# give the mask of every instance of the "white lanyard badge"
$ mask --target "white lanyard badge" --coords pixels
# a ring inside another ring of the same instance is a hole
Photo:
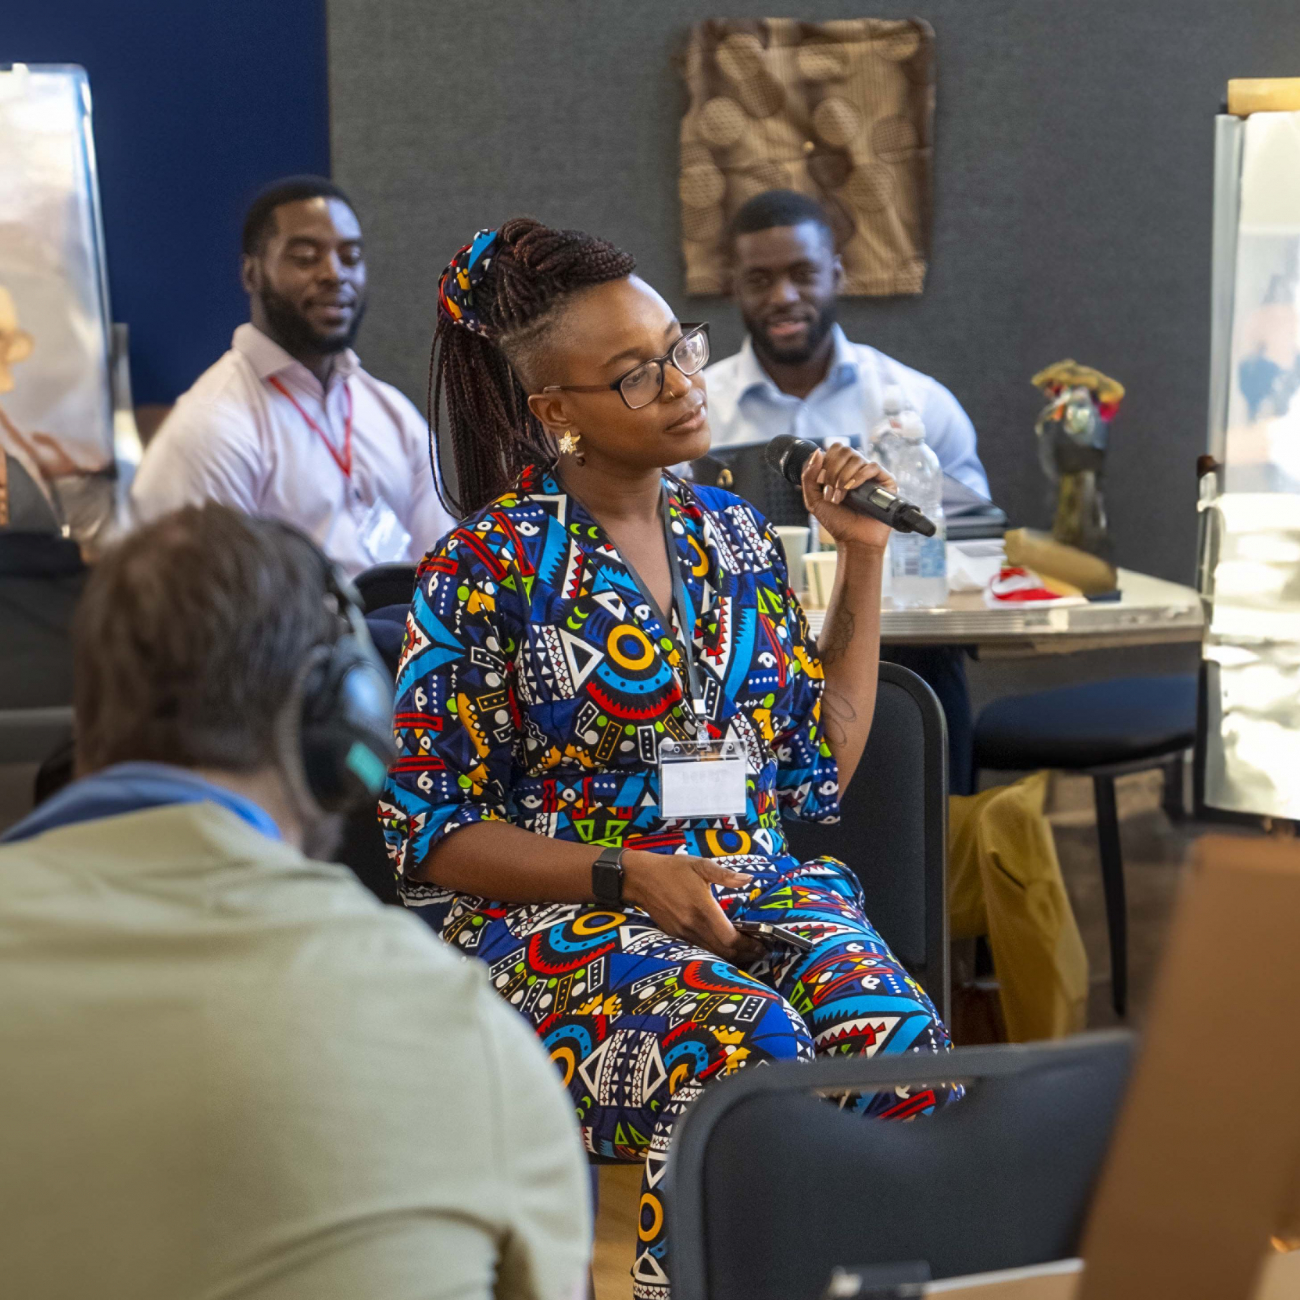
[[[746,781],[747,765],[739,741],[703,738],[681,742],[666,740],[660,744],[658,760],[661,815],[668,820],[744,816],[747,804]]]

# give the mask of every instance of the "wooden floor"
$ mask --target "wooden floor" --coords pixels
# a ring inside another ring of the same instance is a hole
[[[607,1165],[600,1168],[599,1206],[592,1267],[596,1300],[629,1300],[631,1293],[630,1271],[635,1249],[641,1174],[640,1166]]]
[[[1092,787],[1089,778],[1055,777],[1049,805],[1049,815],[1066,885],[1083,935],[1091,969],[1089,1028],[1101,1028],[1123,1023],[1141,1025],[1192,841],[1210,828],[1188,820],[1173,822],[1161,809],[1162,773],[1150,772],[1119,778],[1117,788],[1129,912],[1130,1013],[1125,1023],[1117,1018],[1110,1004],[1109,959],[1092,802]],[[604,1166],[600,1172],[600,1198],[593,1266],[596,1300],[629,1300],[631,1293],[630,1267],[635,1247],[640,1176],[639,1166]]]
[[[1123,1024],[1140,1029],[1193,842],[1203,834],[1252,834],[1257,833],[1199,823],[1189,819],[1171,821],[1161,808],[1162,774],[1158,771],[1123,776],[1116,781],[1128,912],[1130,1009],[1127,1019],[1120,1020],[1111,1007],[1110,966],[1090,778],[1055,777],[1049,815],[1066,886],[1082,933],[1090,964],[1089,1028],[1105,1028]]]

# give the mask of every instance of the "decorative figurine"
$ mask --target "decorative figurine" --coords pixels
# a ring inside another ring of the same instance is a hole
[[[1103,471],[1110,424],[1124,396],[1124,386],[1095,369],[1066,359],[1035,373],[1031,382],[1050,399],[1035,423],[1041,465],[1056,489],[1056,504],[1051,536],[1061,543],[1079,548],[1109,562],[1111,548],[1100,482]]]

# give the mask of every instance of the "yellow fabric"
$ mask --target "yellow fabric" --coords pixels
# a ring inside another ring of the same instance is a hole
[[[1000,999],[1009,1039],[1018,1042],[1064,1036],[1084,1029],[1088,987],[1087,957],[1064,885],[1050,826],[1043,811],[1049,773],[1039,772],[1008,786],[997,787],[969,797],[950,797],[948,886],[951,936],[960,939],[987,934],[1000,987]]]

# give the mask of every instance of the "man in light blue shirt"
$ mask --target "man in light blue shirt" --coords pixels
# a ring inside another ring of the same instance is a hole
[[[903,365],[870,346],[850,343],[835,320],[837,296],[843,275],[827,216],[812,198],[794,191],[774,190],[753,197],[737,211],[731,225],[732,290],[748,332],[742,350],[705,370],[712,448],[761,444],[782,433],[822,443],[838,438],[864,448],[870,431],[882,417],[885,389],[896,386],[924,423],[926,439],[947,475],[987,499],[988,481],[977,453],[975,428],[954,396],[934,379]],[[891,645],[881,656],[918,672],[937,692],[948,720],[951,792],[964,795],[972,788],[972,716],[961,647]]]
[[[756,196],[740,208],[732,222],[732,289],[748,332],[740,352],[706,369],[712,444],[715,448],[765,442],[782,433],[818,442],[841,438],[862,447],[871,428],[882,418],[885,388],[895,384],[924,423],[926,439],[948,475],[987,499],[990,489],[976,449],[976,430],[954,395],[936,380],[894,360],[869,345],[851,343],[834,319],[842,268],[824,212],[811,197],[791,191],[772,191]]]

